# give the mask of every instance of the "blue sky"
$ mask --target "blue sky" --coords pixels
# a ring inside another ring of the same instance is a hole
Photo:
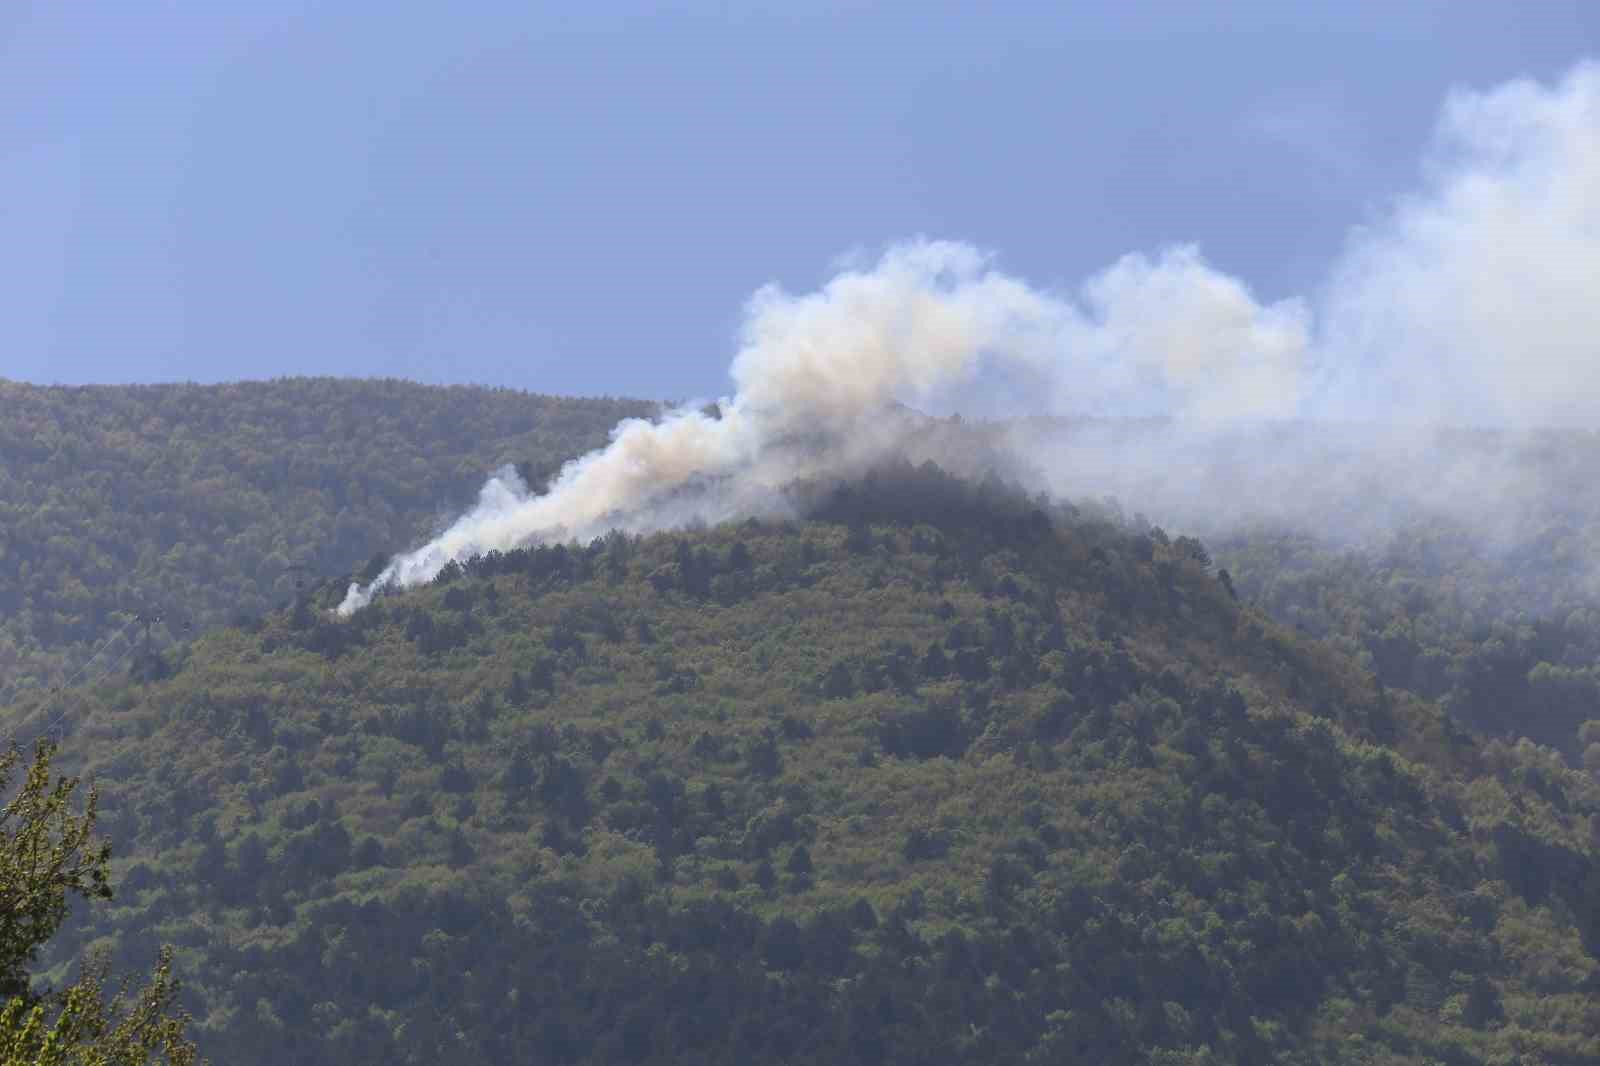
[[[1442,102],[1453,85],[1485,89],[1519,75],[1551,81],[1600,48],[1600,4],[1427,3],[638,5],[275,3],[10,3],[0,10],[0,377],[42,382],[208,381],[323,373],[506,385],[546,392],[680,397],[724,394],[743,302],[764,282],[814,289],[841,255],[916,236],[957,239],[994,251],[1004,268],[1045,288],[1071,289],[1124,254],[1189,241],[1268,302],[1316,288],[1355,227],[1412,188]]]

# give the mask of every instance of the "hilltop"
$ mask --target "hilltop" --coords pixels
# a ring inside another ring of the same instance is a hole
[[[109,836],[120,844],[118,908],[64,936],[57,958],[98,943],[126,970],[145,966],[162,940],[176,942],[205,1051],[225,1062],[1046,1062],[1477,1062],[1519,1054],[1572,1064],[1600,1058],[1594,999],[1600,932],[1600,790],[1548,748],[1479,740],[1427,702],[1241,602],[1200,541],[924,468],[896,468],[857,484],[796,486],[810,519],[539,547],[483,557],[338,622],[326,613],[344,590],[330,581],[254,624],[210,632],[169,656],[165,678],[74,693],[65,752],[101,786]]]

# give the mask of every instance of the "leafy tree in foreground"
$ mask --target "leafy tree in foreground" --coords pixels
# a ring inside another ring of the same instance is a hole
[[[0,993],[7,1001],[0,1013],[0,1066],[133,1066],[157,1061],[183,1066],[199,1062],[195,1047],[183,1037],[187,1018],[175,1010],[176,990],[169,951],[164,950],[149,984],[132,994],[126,984],[108,1001],[105,996],[106,967],[100,960],[88,960],[77,983],[42,997],[31,990],[27,970],[66,916],[69,893],[89,899],[109,899],[112,894],[108,879],[109,845],[94,836],[98,797],[91,787],[80,814],[73,810],[78,778],[51,775],[52,744],[40,741],[16,797],[0,810]],[[0,758],[0,793],[8,790],[23,757],[15,743]]]

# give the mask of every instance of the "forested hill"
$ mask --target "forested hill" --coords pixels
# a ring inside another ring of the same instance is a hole
[[[214,386],[39,387],[0,380],[0,702],[17,689],[55,683],[84,659],[89,648],[141,611],[162,612],[173,635],[285,604],[304,575],[346,573],[378,551],[393,551],[431,533],[435,523],[470,502],[488,471],[510,461],[543,472],[602,443],[619,418],[650,414],[654,405],[624,400],[555,398],[506,390],[428,387],[396,381],[293,379]]]
[[[165,680],[112,682],[70,695],[63,753],[98,781],[106,830],[119,847],[115,907],[82,920],[54,946],[64,960],[92,941],[128,972],[145,966],[162,940],[177,943],[204,1051],[228,1063],[1444,1063],[1599,1061],[1600,791],[1548,749],[1475,740],[1429,704],[1240,602],[1199,543],[919,470],[809,493],[813,519],[524,550],[484,558],[338,622],[324,612],[344,591],[331,581],[254,626],[209,632],[172,656]]]
[[[1254,530],[1222,538],[1213,545],[1217,560],[1230,569],[1238,592],[1298,632],[1360,660],[1384,685],[1440,701],[1458,721],[1487,734],[1511,739],[1527,737],[1565,752],[1569,760],[1600,774],[1600,598],[1595,594],[1593,561],[1600,546],[1600,514],[1540,526],[1509,546],[1488,546],[1471,529],[1440,521],[1407,522],[1363,547],[1336,549],[1311,534],[1281,530]]]

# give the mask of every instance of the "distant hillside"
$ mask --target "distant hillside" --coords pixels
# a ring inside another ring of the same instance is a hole
[[[1600,599],[1593,590],[1595,560],[1600,549],[1600,519],[1545,524],[1511,545],[1486,546],[1472,531],[1446,522],[1412,522],[1361,548],[1336,550],[1306,533],[1259,529],[1217,542],[1216,558],[1233,573],[1238,591],[1302,634],[1361,660],[1385,686],[1438,700],[1464,725],[1507,739],[1526,737],[1562,750],[1571,761],[1600,773]]]
[[[1041,468],[1040,480],[1070,495],[1107,494],[1120,499],[1138,528],[1155,523],[1204,538],[1218,565],[1229,570],[1238,593],[1282,623],[1363,663],[1386,686],[1440,701],[1465,725],[1511,741],[1524,736],[1561,749],[1570,760],[1600,772],[1600,484],[1600,436],[1587,428],[1489,429],[1294,422],[1205,428],[1161,419],[1033,419],[1009,424],[1005,447]]]
[[[119,859],[117,908],[63,936],[59,959],[93,941],[130,971],[176,942],[205,1052],[225,1063],[1056,1063],[1600,1062],[1600,789],[1546,748],[1477,742],[1426,701],[1381,687],[1369,671],[1240,603],[1197,541],[1124,526],[1097,510],[1041,506],[992,482],[978,488],[927,468],[898,470],[857,486],[807,489],[813,520],[517,551],[482,559],[336,623],[323,612],[344,591],[331,581],[253,626],[208,633],[170,656],[165,680],[109,683],[68,699],[64,756],[95,776]]]
[[[89,649],[143,609],[164,612],[171,636],[285,604],[306,575],[347,573],[377,552],[397,550],[430,533],[436,522],[470,501],[489,470],[511,461],[543,471],[601,444],[618,419],[649,414],[654,406],[636,401],[547,397],[499,389],[428,387],[396,381],[296,379],[216,386],[38,387],[0,380],[0,705],[20,689],[57,682],[85,659]],[[120,643],[98,665],[128,649]]]
[[[40,690],[75,677],[123,673],[137,657],[138,612],[161,613],[152,635],[160,647],[288,603],[299,587],[321,575],[350,575],[376,554],[411,548],[472,502],[488,471],[513,461],[537,479],[603,442],[618,419],[652,413],[655,405],[623,400],[553,398],[503,390],[429,387],[400,382],[301,379],[219,386],[43,388],[0,381],[0,705],[36,706]],[[1441,701],[1463,724],[1511,740],[1527,735],[1600,772],[1600,485],[1589,474],[1600,457],[1600,436],[1570,429],[1520,434],[1450,430],[1403,441],[1400,455],[1383,427],[1282,424],[1189,440],[1163,419],[1037,419],[1011,423],[925,419],[903,407],[906,451],[976,477],[991,468],[1014,470],[1073,495],[1115,489],[1171,530],[1201,531],[1242,595],[1299,632],[1357,659],[1387,687]],[[1300,489],[1310,471],[1316,491]]]

